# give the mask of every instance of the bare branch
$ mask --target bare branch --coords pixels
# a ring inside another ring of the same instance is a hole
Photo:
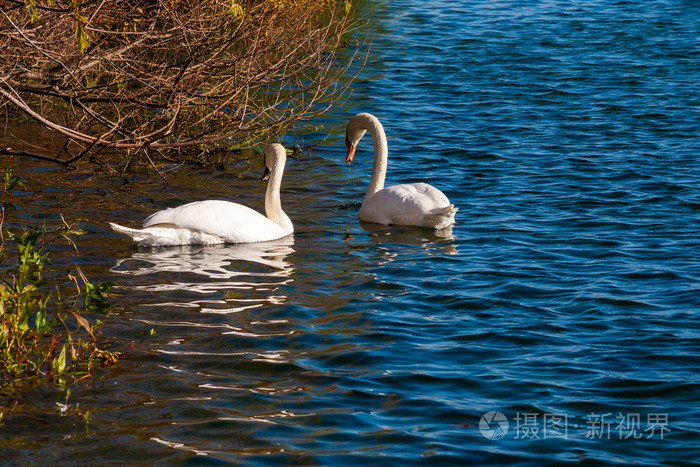
[[[107,149],[140,150],[150,162],[152,154],[176,151],[167,158],[190,157],[202,153],[200,146],[262,140],[282,132],[295,121],[314,117],[340,98],[350,81],[344,76],[349,65],[336,58],[345,34],[355,26],[343,0],[126,0],[115,2],[100,0],[7,0],[0,12],[0,108],[19,110],[45,127],[83,147],[74,160]]]

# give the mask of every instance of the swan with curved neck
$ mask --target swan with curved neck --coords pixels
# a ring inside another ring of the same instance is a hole
[[[458,210],[439,189],[425,183],[402,184],[384,187],[388,162],[388,147],[385,132],[381,123],[376,117],[368,113],[361,113],[351,118],[348,124],[346,134],[346,145],[347,149],[346,162],[351,163],[354,158],[357,145],[367,131],[371,134],[374,150],[374,163],[371,178],[359,212],[359,218],[363,221],[388,225],[406,225],[442,229],[455,223],[455,214]]]
[[[286,159],[286,153],[284,147],[278,144],[271,144],[266,148],[264,160],[265,166],[264,181],[269,179],[265,197],[265,215],[240,204],[218,200],[208,200],[195,202],[156,212],[144,220],[142,229],[133,229],[110,223],[114,230],[129,236],[141,246],[208,245],[227,243],[249,243],[275,240],[293,233],[293,224],[281,207],[280,190]]]

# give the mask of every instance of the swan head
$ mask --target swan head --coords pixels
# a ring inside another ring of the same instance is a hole
[[[284,166],[286,159],[286,151],[282,145],[275,143],[273,144],[269,144],[266,148],[263,161],[264,163],[264,172],[262,178],[263,182],[269,179],[272,171],[274,171],[278,165]]]
[[[345,143],[347,148],[346,161],[348,164],[353,161],[356,149],[359,142],[368,130],[372,136],[376,154],[378,144],[385,140],[385,133],[382,125],[374,115],[364,112],[356,115],[350,119],[347,126]]]
[[[346,132],[345,144],[347,149],[346,160],[347,164],[353,161],[356,149],[359,142],[365,134],[367,130],[366,124],[364,122],[363,114],[359,114],[349,120]]]

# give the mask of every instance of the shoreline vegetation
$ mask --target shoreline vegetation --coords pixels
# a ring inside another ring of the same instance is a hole
[[[4,271],[0,285],[0,393],[4,394],[47,383],[63,386],[91,376],[97,368],[116,364],[118,354],[108,350],[100,338],[102,327],[110,309],[106,294],[113,284],[109,282],[94,284],[89,281],[78,267],[57,277],[46,278],[45,267],[51,264],[47,247],[56,242],[66,242],[79,254],[73,238],[85,233],[64,220],[61,226],[49,229],[45,226],[24,228],[20,232],[3,229],[6,214],[15,208],[4,198],[22,182],[6,168],[0,194],[2,205],[0,212],[0,265]],[[0,406],[0,421],[7,408]],[[15,259],[8,261],[15,254]]]
[[[28,121],[39,125],[54,134],[55,147],[41,148],[6,134],[0,149],[0,155],[37,159],[70,168],[83,159],[98,163],[102,157],[118,155],[119,165],[106,167],[123,174],[133,162],[148,163],[159,173],[155,161],[207,164],[234,156],[238,151],[277,138],[296,122],[305,121],[320,114],[344,96],[352,79],[346,75],[355,56],[339,57],[347,44],[347,35],[359,25],[353,20],[354,6],[349,0],[137,0],[121,2],[100,2],[65,0],[6,0],[0,12],[0,117],[6,121]]]

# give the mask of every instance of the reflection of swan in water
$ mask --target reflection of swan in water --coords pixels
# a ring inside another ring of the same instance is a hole
[[[372,243],[377,244],[394,243],[419,246],[426,249],[435,249],[436,253],[449,254],[457,254],[455,239],[452,233],[452,226],[438,230],[428,230],[412,226],[395,226],[391,227],[372,223],[361,222],[361,227],[369,236]]]
[[[186,273],[199,275],[214,279],[224,279],[240,276],[290,276],[292,268],[285,258],[293,252],[293,237],[289,236],[275,241],[242,244],[205,246],[186,246],[139,250],[130,257],[121,260],[112,268],[112,272],[133,275],[138,275],[167,272]],[[249,266],[251,262],[271,269],[257,272]],[[240,261],[246,263],[242,268],[235,268],[233,263]]]
[[[368,246],[376,246],[373,250],[381,256],[375,259],[377,264],[385,264],[390,262],[406,253],[411,254],[421,250],[430,256],[457,255],[458,251],[452,231],[452,226],[438,230],[428,230],[423,228],[411,226],[388,226],[372,223],[361,222],[361,226],[365,233],[358,234],[347,233],[345,239],[350,242],[352,250],[368,251]]]
[[[190,246],[141,249],[129,257],[118,261],[111,271],[117,273],[138,276],[153,274],[156,280],[149,278],[125,287],[131,290],[145,292],[159,292],[154,294],[148,294],[141,306],[195,307],[202,313],[228,314],[259,308],[267,304],[277,304],[286,301],[286,296],[275,291],[292,280],[293,267],[286,259],[293,251],[293,237],[289,236],[275,241],[245,244],[208,246]]]

